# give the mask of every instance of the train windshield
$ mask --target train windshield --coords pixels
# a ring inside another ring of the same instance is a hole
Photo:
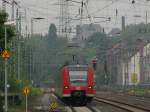
[[[72,86],[86,86],[87,84],[87,71],[69,71],[70,81]]]

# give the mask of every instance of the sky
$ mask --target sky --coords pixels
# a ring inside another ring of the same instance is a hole
[[[143,22],[145,23],[146,21],[146,10],[148,14],[148,22],[150,22],[150,2],[146,2],[146,0],[135,0],[135,4],[132,4],[132,0],[88,0],[88,12],[89,14],[92,18],[92,23],[96,23],[102,25],[100,26],[104,27],[107,32],[111,30],[112,28],[116,27],[121,28],[121,16],[125,16],[126,20],[126,25],[133,24],[137,24]],[[58,4],[58,0],[15,0],[20,2],[22,9],[22,24],[24,27],[27,23],[28,29],[29,33],[30,32],[31,20],[31,18],[40,17],[46,18],[42,20],[38,20],[34,21],[34,33],[37,33],[44,34],[48,32],[48,28],[51,23],[55,23],[57,27],[59,24],[59,20],[58,18],[60,13],[60,9]],[[76,16],[78,14],[78,10],[80,6],[80,4],[69,2],[74,6],[69,6],[69,14],[71,18],[75,18],[75,14]],[[98,22],[100,21],[104,21],[106,20],[101,18],[97,19],[93,17],[111,17],[111,21],[109,22]],[[80,24],[80,21],[72,21],[70,25],[74,27],[78,24]],[[10,5],[7,5],[7,10],[11,16],[11,10]],[[83,24],[87,24],[91,23],[89,20],[89,19],[83,21]],[[85,9],[84,12],[84,16],[87,16],[87,13]],[[80,2],[82,0],[75,0],[73,1],[78,1]],[[135,17],[135,15],[141,16],[139,17]],[[25,9],[26,11],[26,19],[25,16]],[[118,11],[117,16],[116,14],[116,10]],[[83,0],[85,1],[87,0]]]

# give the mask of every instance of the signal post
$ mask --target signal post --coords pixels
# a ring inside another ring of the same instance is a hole
[[[26,112],[28,112],[28,96],[30,92],[30,91],[29,87],[24,87],[23,90],[23,94],[25,95],[26,99]]]

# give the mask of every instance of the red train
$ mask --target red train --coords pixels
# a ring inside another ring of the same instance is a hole
[[[73,103],[81,105],[86,105],[86,103],[90,103],[92,100],[94,96],[95,92],[94,88],[95,84],[94,77],[94,71],[92,67],[87,65],[67,65],[69,66],[64,66],[62,70],[61,71],[61,77],[60,79],[61,81],[59,85],[59,89],[57,88],[56,90],[58,94],[58,90],[59,92],[59,94],[64,101],[65,102],[68,104],[72,104]]]

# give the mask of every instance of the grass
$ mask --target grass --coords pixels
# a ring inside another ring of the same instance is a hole
[[[25,97],[23,94],[21,100],[22,98],[22,104],[17,106],[13,105],[9,106],[9,111],[7,112],[25,112]],[[29,102],[29,105],[33,103],[35,98],[37,97],[35,96],[37,96],[43,93],[43,92],[40,88],[36,88],[32,87],[31,90],[31,91],[28,98]]]
[[[128,91],[128,94],[132,95],[141,96],[145,96],[150,97],[150,90],[148,89],[132,89]]]
[[[39,95],[43,93],[43,91],[39,88],[32,87],[31,90],[30,96],[35,96]]]
[[[12,106],[8,107],[8,112],[25,112],[25,107],[22,105],[18,106]]]
[[[140,87],[136,86],[126,87],[118,86],[115,86],[111,87],[105,87],[101,89],[105,89],[110,91],[118,93],[116,92],[122,92],[127,94],[132,95],[143,97],[149,97],[150,99],[150,88],[148,87]]]

